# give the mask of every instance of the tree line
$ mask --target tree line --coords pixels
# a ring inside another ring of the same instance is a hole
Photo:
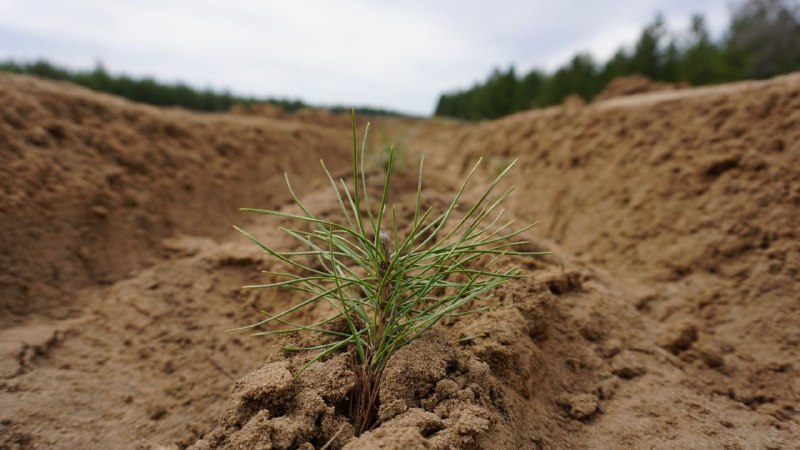
[[[177,106],[192,110],[210,112],[228,111],[231,106],[238,104],[247,108],[255,104],[272,104],[291,112],[304,108],[314,108],[299,100],[266,99],[253,97],[236,96],[227,91],[217,91],[210,89],[196,89],[183,83],[167,83],[158,81],[151,77],[136,78],[125,75],[111,75],[100,62],[91,70],[69,70],[44,60],[29,62],[8,61],[0,61],[0,71],[37,76],[46,79],[69,81],[97,91],[109,93],[135,101],[160,106]],[[374,115],[402,115],[394,111],[360,106],[357,110],[359,114]],[[333,112],[350,111],[350,107],[334,106],[325,108]]]
[[[518,76],[513,66],[504,71],[495,69],[485,82],[479,83],[468,89],[441,95],[434,115],[471,120],[492,119],[519,111],[559,104],[569,95],[577,95],[589,102],[614,79],[621,76],[638,74],[661,82],[684,82],[694,85],[706,85],[746,79],[762,79],[794,71],[800,70],[800,0],[746,0],[734,6],[728,29],[716,40],[710,34],[703,15],[693,15],[688,31],[672,32],[661,15],[645,27],[632,48],[621,48],[604,63],[599,63],[586,53],[577,54],[566,64],[551,73],[536,69]]]

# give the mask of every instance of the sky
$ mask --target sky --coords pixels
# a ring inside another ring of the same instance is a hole
[[[229,89],[236,94],[301,100],[314,105],[373,106],[422,115],[431,115],[441,92],[466,88],[486,78],[493,68],[514,65],[519,75],[535,68],[554,69],[579,52],[589,52],[602,62],[621,46],[633,44],[644,26],[660,11],[672,27],[685,28],[692,13],[704,13],[712,32],[720,33],[727,25],[731,0],[607,0],[603,1],[445,0],[440,1],[336,0],[0,0],[0,60],[43,58],[72,69],[87,69],[101,61],[110,73],[154,77],[162,81],[180,81],[199,88]]]

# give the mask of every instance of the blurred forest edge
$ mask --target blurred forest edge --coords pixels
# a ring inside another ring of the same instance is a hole
[[[45,60],[39,60],[31,62],[8,61],[0,61],[0,71],[37,76],[45,79],[69,81],[97,91],[113,94],[134,101],[159,106],[175,106],[197,111],[210,112],[228,111],[232,108],[248,111],[252,108],[267,105],[288,112],[294,112],[307,109],[324,110],[336,113],[350,113],[351,107],[345,106],[320,107],[310,105],[298,100],[267,99],[234,95],[227,91],[220,92],[210,89],[196,89],[183,83],[164,83],[149,77],[137,78],[124,75],[112,75],[99,62],[92,70],[73,70],[60,67]],[[409,116],[400,112],[370,107],[356,107],[357,112],[361,115]]]
[[[492,119],[520,111],[559,104],[569,97],[578,96],[584,101],[605,97],[604,90],[619,90],[610,82],[621,77],[632,76],[632,81],[641,83],[644,77],[659,83],[652,83],[652,89],[666,88],[683,85],[707,85],[747,79],[762,79],[800,70],[800,0],[744,0],[733,5],[729,27],[718,40],[711,37],[704,17],[700,15],[693,16],[688,30],[681,32],[671,31],[660,14],[644,29],[632,49],[621,48],[605,64],[599,64],[587,53],[578,54],[568,63],[550,74],[537,69],[518,77],[512,65],[506,72],[496,69],[485,82],[476,84],[470,89],[442,94],[434,115],[470,120]]]

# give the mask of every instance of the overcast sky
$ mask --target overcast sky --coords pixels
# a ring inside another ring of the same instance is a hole
[[[89,68],[101,60],[110,72],[186,82],[193,86],[228,89],[238,94],[300,99],[313,104],[368,105],[430,115],[441,92],[466,87],[486,77],[493,68],[515,64],[519,74],[534,67],[551,69],[565,62],[578,51],[589,51],[602,61],[623,44],[631,44],[659,10],[671,26],[685,27],[691,13],[704,13],[713,32],[720,32],[727,24],[730,0],[684,0],[528,1],[518,0],[448,1],[284,0],[0,0],[0,58],[30,59],[41,57],[72,68]]]

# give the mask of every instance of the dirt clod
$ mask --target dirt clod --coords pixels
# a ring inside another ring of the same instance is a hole
[[[559,400],[559,404],[564,408],[571,418],[578,420],[585,420],[593,416],[598,411],[599,405],[597,396],[593,394],[580,394],[578,395],[568,396]]]

